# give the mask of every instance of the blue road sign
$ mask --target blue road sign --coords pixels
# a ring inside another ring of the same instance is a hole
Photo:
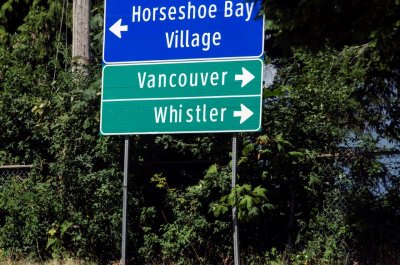
[[[242,58],[257,57],[261,56],[263,52],[263,38],[264,18],[259,13],[261,6],[261,0],[174,0],[170,1],[142,0],[125,1],[121,0],[105,0],[103,60],[105,64],[112,64],[160,61]]]

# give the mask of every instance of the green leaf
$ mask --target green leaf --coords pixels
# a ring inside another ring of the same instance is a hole
[[[266,189],[261,187],[262,186],[257,186],[253,191],[253,195],[257,197],[261,197],[267,199],[266,195],[267,191]]]
[[[302,158],[306,155],[302,152],[296,151],[292,151],[288,152],[288,155],[294,158]]]
[[[58,240],[58,239],[54,237],[50,237],[50,239],[49,237],[46,245],[46,249],[47,249],[57,242]]]
[[[63,222],[63,223],[60,228],[61,237],[63,237],[64,233],[71,227],[72,227],[73,223],[68,221],[67,221]]]
[[[309,180],[308,184],[309,186],[313,186],[318,184],[321,183],[321,178],[320,180],[319,176],[314,173],[310,173],[309,176]]]
[[[253,204],[253,198],[251,196],[247,195],[243,196],[238,204],[238,205],[242,207],[246,207],[249,211],[250,210]]]
[[[51,228],[48,232],[48,233],[50,236],[54,236],[57,232],[58,231],[54,228]]]

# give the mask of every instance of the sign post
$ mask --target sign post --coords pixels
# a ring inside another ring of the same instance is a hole
[[[128,181],[129,169],[130,151],[130,147],[129,142],[130,140],[128,135],[126,135],[124,141],[124,163],[123,184],[123,208],[122,229],[122,243],[121,248],[122,260],[122,264],[126,264],[126,258],[127,250],[126,252],[127,238],[127,221],[128,193]]]
[[[126,135],[125,142],[123,217],[122,264],[126,263],[126,221],[129,141],[128,136],[134,134],[189,133],[204,133],[233,132],[232,145],[232,189],[236,185],[236,133],[260,131],[261,125],[262,101],[262,63],[258,58],[263,54],[264,32],[264,17],[257,14],[261,9],[261,1],[226,0],[222,1],[208,0],[189,1],[185,0],[159,1],[140,0],[128,1],[117,1],[105,0],[103,52],[103,69],[100,132],[104,135]],[[235,206],[233,210],[234,234],[234,255],[235,265],[239,264],[239,248],[237,215]]]
[[[232,209],[233,231],[234,256],[234,265],[239,265],[240,263],[240,259],[239,238],[238,213],[237,212],[236,184],[237,172],[236,173],[237,167],[237,135],[235,132],[232,137],[232,176],[231,187],[235,192],[235,203]]]

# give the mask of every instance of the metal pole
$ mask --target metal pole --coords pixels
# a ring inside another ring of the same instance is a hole
[[[122,256],[121,260],[121,264],[124,265],[126,264],[126,255],[127,229],[127,215],[128,193],[128,188],[127,190],[128,184],[129,162],[129,136],[125,136],[124,160],[124,166],[123,187],[123,206],[122,227],[122,241],[121,252]]]
[[[239,231],[237,214],[236,197],[236,193],[235,195],[235,204],[232,209],[233,224],[234,256],[234,265],[239,265],[240,263],[240,259],[239,238]],[[236,181],[237,173],[236,171],[237,167],[237,135],[238,134],[234,133],[232,139],[232,185],[231,183],[232,189],[234,189],[236,185]]]

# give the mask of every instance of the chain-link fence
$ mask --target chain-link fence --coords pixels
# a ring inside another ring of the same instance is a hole
[[[400,251],[391,248],[398,243],[399,235],[394,236],[394,242],[385,242],[392,236],[381,235],[395,223],[391,223],[388,216],[381,216],[385,211],[385,207],[394,207],[399,194],[400,182],[400,152],[396,150],[375,152],[361,152],[346,150],[345,152],[320,156],[319,161],[323,181],[326,187],[323,192],[322,208],[315,219],[315,223],[307,228],[319,235],[319,239],[313,239],[312,243],[326,246],[323,251],[327,252],[330,245],[333,249],[344,254],[342,262],[346,264],[357,263],[357,256],[367,257],[367,264],[400,264]],[[365,235],[361,235],[357,245],[353,245],[352,237],[359,227],[364,229],[371,225],[371,231]],[[363,236],[369,240],[362,241]],[[362,265],[366,262],[361,261]]]
[[[31,170],[32,169],[32,165],[3,165],[5,166],[0,166],[0,186],[7,181],[12,178],[15,177],[22,179],[26,178]]]
[[[393,229],[400,221],[390,220],[390,215],[383,215],[386,208],[400,216],[400,204],[396,208],[396,200],[400,203],[400,151],[362,152],[351,150],[346,150],[341,153],[321,155],[317,157],[317,166],[320,179],[323,183],[319,185],[323,188],[319,197],[322,201],[313,201],[317,210],[309,215],[315,215],[301,228],[301,232],[305,237],[307,242],[295,250],[301,250],[306,247],[309,253],[315,253],[317,260],[322,257],[327,256],[325,264],[330,264],[332,255],[338,255],[341,261],[334,264],[373,264],[400,264],[400,248],[395,248],[400,245],[400,235],[392,235],[397,231]],[[32,165],[9,165],[0,167],[0,187],[9,180],[16,178],[23,180],[28,177],[32,169]],[[362,226],[362,234],[357,234],[357,226]],[[368,230],[367,226],[371,230],[369,234],[365,234]],[[328,251],[337,252],[333,254]]]

